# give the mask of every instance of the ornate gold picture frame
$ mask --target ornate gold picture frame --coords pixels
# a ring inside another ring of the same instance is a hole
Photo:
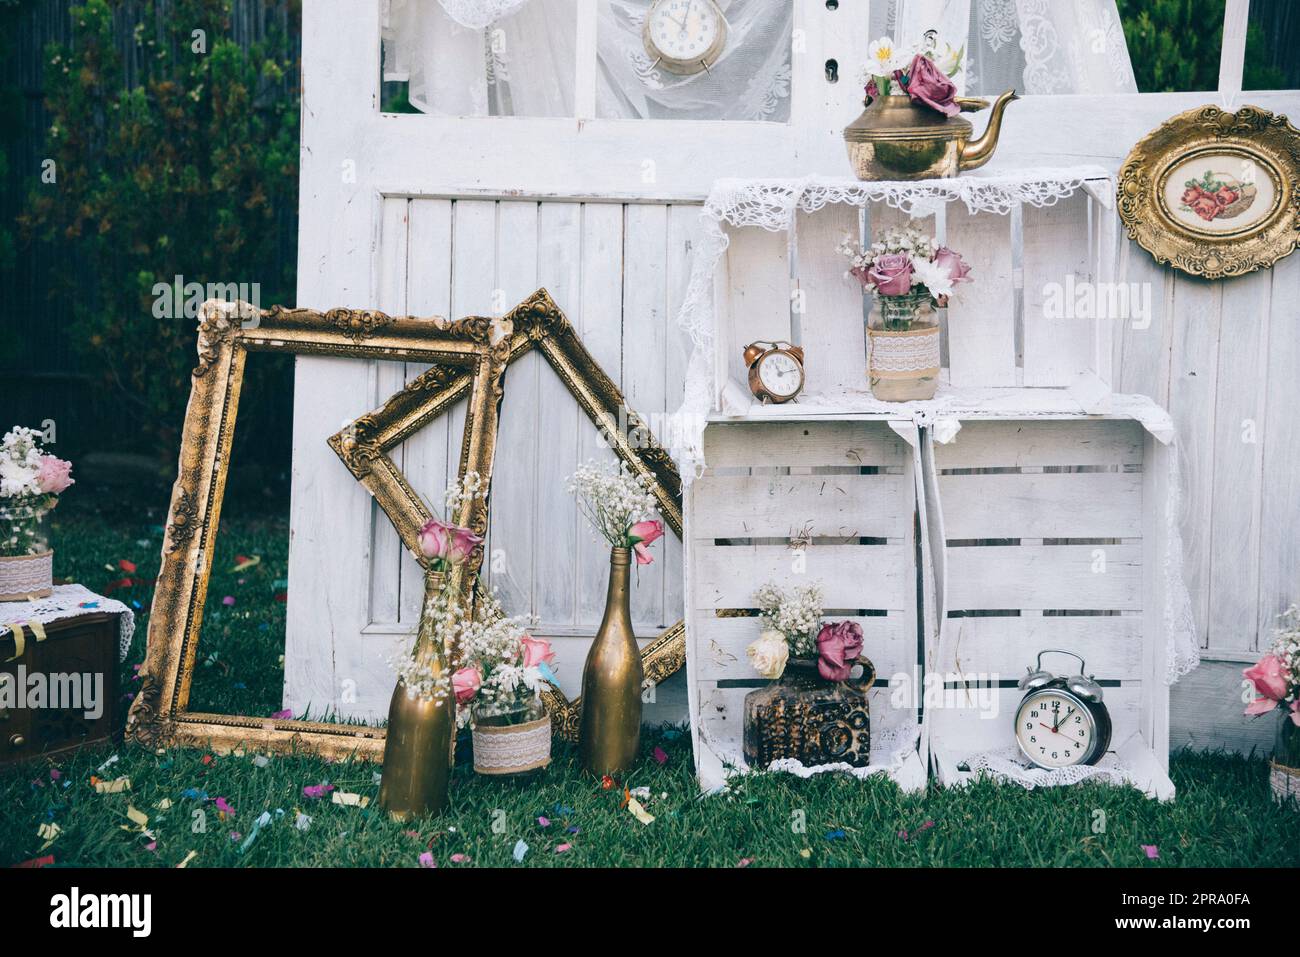
[[[128,715],[127,738],[147,746],[186,745],[228,750],[241,746],[271,751],[308,750],[331,757],[381,758],[384,744],[384,729],[354,725],[192,712],[187,709],[247,354],[255,351],[433,363],[433,368],[416,382],[434,383],[438,369],[462,382],[468,404],[460,466],[490,481],[505,360],[505,342],[494,343],[492,320],[475,317],[454,322],[387,315],[371,311],[336,309],[325,312],[277,307],[262,312],[244,304],[208,302],[202,308],[198,339],[199,364],[193,371],[191,393],[183,431],[179,467],[164,535],[162,563],[151,609],[146,656],[140,672],[141,686]],[[369,446],[363,442],[345,448],[349,468],[366,462],[368,487],[389,500],[416,498],[383,454],[367,458]],[[390,401],[393,411],[379,424],[382,434],[403,436],[419,426],[405,411],[423,389],[413,389],[407,398]],[[478,498],[463,505],[453,521],[478,530],[487,528],[487,501]],[[462,568],[460,588],[471,590],[483,555],[480,548]],[[412,545],[414,530],[397,522],[404,542]]]
[[[682,532],[681,483],[674,461],[656,441],[641,417],[627,408],[621,391],[584,347],[566,316],[545,289],[540,289],[498,320],[502,335],[496,348],[507,365],[537,348],[623,463],[648,481],[666,525],[680,537]],[[330,444],[355,476],[371,490],[409,548],[413,548],[415,534],[429,516],[428,510],[386,453],[473,390],[474,381],[466,369],[434,367],[412,382],[377,411],[364,416],[329,439]],[[685,661],[685,623],[677,622],[641,651],[646,682],[655,685],[681,668]],[[576,741],[581,699],[570,700],[556,687],[542,694],[556,733]],[[480,535],[486,530],[487,514],[483,514],[483,526],[473,528]]]
[[[1300,132],[1283,116],[1249,105],[1231,114],[1212,105],[1175,115],[1137,143],[1122,166],[1118,186],[1118,210],[1130,236],[1156,259],[1190,274],[1215,279],[1270,267],[1300,245]]]

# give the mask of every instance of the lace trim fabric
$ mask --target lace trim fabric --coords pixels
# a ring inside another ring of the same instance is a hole
[[[55,585],[52,594],[47,597],[30,601],[0,603],[0,635],[16,631],[15,625],[21,628],[30,639],[30,623],[37,622],[43,626],[61,620],[93,612],[115,613],[119,615],[119,662],[125,658],[135,631],[135,616],[133,611],[121,602],[98,595],[81,585]]]
[[[37,555],[7,558],[0,561],[0,596],[27,596],[44,592],[52,586],[53,553],[48,551]]]
[[[473,732],[473,762],[476,772],[487,774],[512,773],[536,769],[549,763],[550,757],[551,727],[549,718],[543,718],[526,726],[490,728],[476,727]]]
[[[940,367],[940,329],[936,327],[905,333],[888,334],[877,330],[869,330],[869,340],[871,344],[869,367],[872,375],[880,377],[912,377],[919,373],[938,375]]]
[[[483,29],[499,19],[512,13],[529,0],[439,0],[440,4],[450,18],[460,25],[469,29]]]
[[[1091,780],[1100,780],[1117,785],[1133,784],[1128,770],[1113,751],[1102,757],[1096,765],[1064,767],[1050,770],[1031,765],[1015,747],[996,751],[977,754],[963,762],[975,775],[984,774],[996,780],[1018,784],[1028,790],[1036,788],[1068,786]]]
[[[873,730],[869,765],[862,767],[856,767],[844,762],[807,766],[796,759],[779,759],[771,762],[766,770],[770,772],[789,773],[804,779],[823,773],[845,773],[860,780],[877,774],[893,772],[901,769],[908,757],[916,754],[920,736],[919,727],[908,725],[879,731]]]

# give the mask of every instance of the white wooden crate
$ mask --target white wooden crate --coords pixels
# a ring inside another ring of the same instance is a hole
[[[891,707],[890,677],[904,674],[919,682],[915,513],[918,454],[916,429],[910,422],[894,423],[879,421],[714,423],[704,431],[708,469],[687,488],[685,516],[687,580],[687,661],[697,772],[705,790],[721,784],[732,770],[743,770],[743,699],[748,692],[767,683],[753,671],[745,649],[760,633],[751,593],[769,579],[786,587],[816,581],[822,585],[827,618],[854,618],[864,629],[864,654],[872,660],[879,676],[870,697],[873,741],[884,727],[917,727],[916,709]],[[924,788],[926,773],[918,752],[882,771],[908,790]],[[813,536],[800,557],[790,539]]]
[[[1085,380],[1109,385],[1111,378],[1111,319],[1079,317],[1055,315],[1055,296],[1089,283],[1114,281],[1117,235],[1111,179],[1100,169],[1080,189],[1048,206],[1015,205],[1005,214],[985,210],[971,214],[963,201],[955,198],[916,218],[917,227],[935,234],[970,263],[974,282],[959,286],[948,309],[940,310],[943,368],[940,388],[1066,388]],[[758,339],[785,339],[805,347],[805,402],[868,390],[863,325],[865,300],[858,281],[846,275],[847,261],[834,250],[845,235],[869,241],[884,228],[906,224],[910,217],[885,201],[853,194],[853,185],[827,179],[807,188],[848,190],[855,202],[828,202],[811,212],[797,207],[783,230],[720,223],[727,238],[726,250],[713,272],[715,408],[735,414],[749,401],[741,355],[747,344]]]
[[[1113,724],[1111,748],[1126,780],[1155,798],[1170,799],[1175,791],[1167,773],[1169,740],[1164,595],[1168,448],[1131,419],[1068,418],[1056,420],[967,421],[949,444],[933,444],[933,470],[927,466],[926,484],[932,518],[932,545],[943,629],[926,651],[927,673],[955,692],[926,710],[926,727],[932,765],[941,784],[961,784],[973,777],[966,763],[974,755],[1015,747],[1012,720],[1022,693],[1014,685],[1043,649],[1066,649],[1084,656],[1088,672],[1101,680]],[[961,688],[978,679],[996,701],[996,714]],[[1043,666],[1065,670],[1072,661],[1046,659]]]

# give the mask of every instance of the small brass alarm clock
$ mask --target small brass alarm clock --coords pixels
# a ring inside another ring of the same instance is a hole
[[[1085,663],[1081,656],[1068,651],[1044,650],[1039,653],[1037,663],[1019,682],[1019,688],[1026,692],[1015,714],[1016,740],[1023,754],[1037,766],[1048,769],[1097,763],[1109,747],[1112,729],[1112,724],[1100,685],[1093,678],[1084,676]],[[1080,673],[1072,676],[1059,676],[1042,669],[1041,659],[1044,654],[1063,654],[1080,661]]]
[[[654,0],[645,16],[642,37],[645,48],[657,66],[677,75],[689,75],[709,70],[725,48],[727,37],[727,22],[721,8],[712,0]]]
[[[794,399],[804,387],[803,349],[784,341],[770,341],[758,340],[746,347],[743,358],[748,368],[748,384],[755,397],[764,403],[780,404]]]

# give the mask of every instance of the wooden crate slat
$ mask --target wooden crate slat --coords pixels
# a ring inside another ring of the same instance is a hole
[[[975,421],[965,422],[953,441],[936,445],[936,464],[940,470],[961,468],[1062,467],[1138,465],[1143,462],[1143,430],[1140,424],[1129,420],[1065,420]]]
[[[1089,241],[1088,194],[1080,191],[1047,207],[1024,206],[1022,213],[1022,245],[1024,361],[1024,386],[1069,386],[1079,374],[1093,369],[1095,313],[1089,310],[1076,317],[1075,302],[1064,302],[1065,297],[1092,280]],[[1055,297],[1061,297],[1059,314]],[[1078,287],[1066,280],[1071,275]]]
[[[951,298],[947,313],[950,379],[954,386],[1017,386],[1014,288],[1009,216],[986,213],[967,215],[954,207],[947,210],[947,245],[959,253],[970,266],[973,282],[960,284]]]
[[[744,383],[747,377],[742,358],[744,347],[754,340],[789,340],[791,336],[790,322],[791,288],[788,233],[753,228],[741,229],[728,229],[730,240],[727,256],[728,264],[729,330],[719,330],[719,338],[731,346],[724,359],[726,369],[737,382]]]
[[[949,547],[947,554],[948,610],[990,609],[1083,610],[1139,610],[1142,606],[1142,546],[1125,544],[1117,545],[1045,545]]]
[[[1113,472],[1072,472],[1068,473],[1019,473],[940,475],[939,484],[945,519],[945,532],[949,540],[1028,538],[1141,538],[1141,504],[1142,474]]]
[[[797,212],[795,218],[796,278],[795,282],[794,319],[801,331],[801,342],[805,351],[806,390],[822,392],[867,388],[865,340],[862,287],[856,279],[846,275],[848,262],[834,250],[846,235],[857,236],[859,231],[859,209],[837,203],[815,213]]]
[[[814,423],[793,422],[789,423],[739,423],[705,429],[704,454],[709,469],[730,468],[798,467],[877,467],[902,466],[906,445],[892,430],[877,423],[841,422]]]
[[[694,596],[695,608],[752,608],[754,590],[769,580],[787,587],[818,582],[822,586],[823,607],[849,609],[865,608],[904,609],[908,604],[908,589],[916,590],[910,550],[890,545],[813,545],[804,551],[804,572],[794,573],[795,551],[784,545],[750,545],[722,546],[695,543],[691,560],[695,584]]]
[[[945,657],[931,664],[937,672],[976,671],[1017,680],[1035,663],[1039,651],[1046,649],[1076,650],[1085,656],[1087,673],[1100,679],[1137,680],[1143,676],[1142,647],[1144,619],[1139,615],[1093,616],[1030,616],[971,617],[951,619],[946,623],[954,637]],[[1077,664],[1060,656],[1044,656],[1044,667],[1066,670]]]
[[[890,474],[861,475],[832,474],[828,475],[738,475],[714,476],[701,483],[691,535],[695,538],[794,538],[806,529],[815,537],[850,538],[902,538],[910,518],[897,507],[904,493],[905,476]]]
[[[697,673],[700,680],[717,680],[753,679],[757,677],[746,655],[746,649],[758,636],[762,627],[758,617],[732,618],[710,617],[708,611],[701,611],[696,619],[695,636]],[[915,622],[899,612],[886,616],[853,616],[848,619],[858,623],[863,632],[863,652],[876,666],[878,684],[885,685],[893,674],[913,671],[917,655]]]
[[[978,704],[935,707],[931,710],[931,735],[934,746],[961,760],[974,754],[1016,747],[1013,724],[1016,709],[1025,693],[1016,688],[985,688],[973,691],[974,701],[990,703],[987,709]],[[1111,751],[1138,731],[1141,686],[1104,687],[1104,699],[1112,720]],[[966,691],[955,689],[948,692],[953,702],[963,702]]]

